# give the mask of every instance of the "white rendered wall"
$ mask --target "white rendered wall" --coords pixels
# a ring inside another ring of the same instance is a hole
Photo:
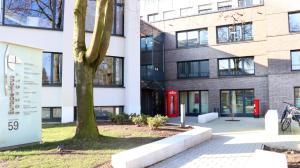
[[[72,50],[73,24],[73,9],[75,0],[65,0],[64,15],[64,26],[63,31],[57,31],[28,28],[0,26],[0,41],[5,41],[43,49],[44,51],[53,52],[59,52],[63,53],[62,72],[62,87],[43,87],[42,107],[62,107],[62,123],[74,122],[74,106],[76,106],[76,91],[74,87],[74,62]],[[127,113],[140,113],[140,43],[139,34],[140,30],[139,15],[139,0],[125,0],[125,23],[124,27],[125,31],[124,37],[114,36],[111,37],[110,46],[107,55],[111,56],[124,57],[124,87],[118,88],[94,88],[94,106],[124,106]],[[87,46],[90,40],[91,33],[87,33],[86,38]]]

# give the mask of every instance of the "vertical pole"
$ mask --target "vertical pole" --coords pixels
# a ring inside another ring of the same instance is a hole
[[[180,107],[181,117],[180,122],[180,124],[181,122],[180,127],[184,128],[185,126],[185,104],[181,104]]]

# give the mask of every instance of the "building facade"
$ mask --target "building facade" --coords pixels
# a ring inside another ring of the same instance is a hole
[[[0,40],[43,49],[43,90],[42,95],[43,121],[55,121],[65,123],[74,121],[76,117],[76,100],[74,66],[74,62],[72,48],[73,24],[73,11],[75,0],[67,0],[21,1],[5,0],[1,0],[1,13]],[[139,48],[140,30],[139,5],[138,0],[115,0],[114,24],[109,48],[107,54],[107,56],[99,67],[94,82],[94,103],[97,119],[102,119],[107,117],[107,113],[140,113],[140,66],[140,55]],[[88,0],[88,6],[86,28],[86,43],[89,43],[92,33],[94,23],[95,0]]]
[[[252,116],[254,98],[260,99],[260,111],[262,115],[269,109],[284,110],[284,101],[295,104],[300,107],[300,34],[300,1],[296,0],[210,0],[141,0],[141,19],[151,23],[152,25],[165,32],[165,81],[166,89],[178,90],[179,96],[179,104],[184,104],[187,115],[196,115],[214,111],[218,111],[223,117],[234,113],[238,116]]]

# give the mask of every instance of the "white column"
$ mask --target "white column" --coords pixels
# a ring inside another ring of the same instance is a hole
[[[125,107],[124,112],[129,114],[133,113],[140,114],[140,108],[141,110],[140,103],[140,23],[139,8],[140,8],[139,4],[139,0],[125,0],[125,22],[124,28],[125,32],[124,34],[126,38],[125,41],[125,66],[124,70],[125,94]]]
[[[64,9],[64,21],[63,42],[63,61],[62,66],[63,64],[62,71],[62,123],[74,122],[74,63],[72,49],[73,24],[74,21],[73,16],[73,10],[75,2],[75,0],[67,0]]]

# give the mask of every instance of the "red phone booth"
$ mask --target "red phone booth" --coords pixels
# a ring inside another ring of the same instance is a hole
[[[254,109],[253,110],[253,115],[255,118],[259,118],[260,114],[260,106],[259,99],[254,99],[253,102]]]
[[[171,118],[176,117],[180,116],[179,115],[178,106],[178,92],[175,90],[167,90],[165,95],[166,105],[166,115]]]

